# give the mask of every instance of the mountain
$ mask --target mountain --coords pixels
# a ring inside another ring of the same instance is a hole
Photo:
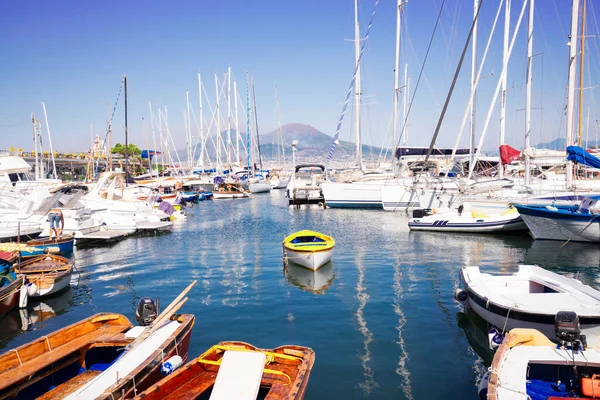
[[[292,153],[291,145],[294,140],[298,140],[297,151],[297,162],[324,162],[333,142],[333,137],[309,125],[298,123],[285,124],[281,128],[281,132],[283,139],[286,160],[291,161]],[[260,148],[263,161],[276,160],[280,151],[280,132],[278,128],[277,130],[260,135]],[[352,142],[340,141],[336,148],[336,152],[333,158],[337,161],[341,161],[354,158],[355,144]],[[367,145],[362,146],[364,156],[379,155],[381,148]],[[243,143],[240,144],[241,159],[246,160],[246,153],[242,150],[247,142],[247,134],[243,132],[239,132]],[[210,139],[208,142],[208,153],[210,158],[214,160],[216,156],[216,152]],[[186,150],[178,150],[180,157],[185,157]],[[235,149],[235,133],[232,131],[232,145]],[[223,131],[222,138],[226,141],[226,131]],[[216,142],[214,135],[212,140]],[[199,149],[196,152],[197,159]],[[223,153],[221,157],[226,157]]]
[[[565,150],[566,146],[566,138],[559,138],[549,142],[536,144],[534,147],[539,149],[560,150]],[[594,148],[598,146],[598,142],[589,140],[591,141],[583,141],[583,148],[589,149],[590,148]]]

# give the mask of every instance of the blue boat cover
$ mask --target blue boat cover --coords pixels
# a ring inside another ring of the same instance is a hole
[[[566,150],[568,155],[567,160],[586,165],[591,167],[600,169],[600,159],[592,155],[582,148],[577,146],[568,146]]]

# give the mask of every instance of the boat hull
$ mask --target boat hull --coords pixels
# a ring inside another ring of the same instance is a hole
[[[6,286],[0,288],[0,317],[6,314],[17,306],[19,301],[20,291],[23,284],[23,280],[21,277],[17,277],[13,282]]]
[[[284,246],[284,250],[285,256],[287,261],[309,269],[313,271],[316,271],[331,260],[333,253],[333,248],[331,249],[320,251],[298,251],[289,249]]]
[[[579,220],[571,219],[562,219],[549,217],[542,215],[534,215],[522,213],[522,217],[535,240],[549,240],[591,242],[600,243],[600,221],[592,221],[592,216],[588,219]]]
[[[36,248],[36,250],[26,251],[20,251],[21,258],[28,258],[43,255],[47,253],[58,254],[65,254],[73,252],[74,244],[75,240],[74,235],[69,237],[64,237],[60,239],[51,240],[47,239],[38,239],[27,242],[27,245]]]
[[[213,200],[228,199],[249,198],[250,196],[246,193],[224,193],[214,192],[213,195]]]
[[[383,209],[382,200],[381,189],[385,182],[359,183],[361,182],[351,183],[346,183],[326,182],[321,185],[326,206],[329,208],[343,208],[366,209]]]
[[[466,218],[462,221],[443,219],[445,218],[433,219],[411,219],[408,224],[410,230],[419,231],[453,232],[470,233],[488,233],[505,232],[527,230],[527,226],[521,217],[508,219],[488,218],[484,219]]]

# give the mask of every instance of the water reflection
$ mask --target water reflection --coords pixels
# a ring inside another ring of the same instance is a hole
[[[400,353],[396,370],[395,371],[402,379],[401,388],[404,394],[407,399],[413,399],[410,377],[410,372],[407,365],[409,357],[404,338],[403,329],[407,321],[401,304],[404,297],[404,291],[402,283],[403,275],[399,260],[394,263],[393,287],[394,291],[393,309],[398,318],[398,326],[397,324],[398,337],[397,342],[400,348]]]
[[[489,324],[470,309],[465,309],[464,311],[456,313],[456,320],[458,327],[463,330],[471,347],[482,360],[485,366],[490,366],[495,352],[490,349],[488,336]]]
[[[363,337],[363,351],[360,358],[363,369],[363,374],[364,380],[358,385],[367,397],[374,389],[380,386],[374,378],[374,371],[371,366],[371,354],[370,345],[373,340],[373,334],[369,329],[364,314],[364,309],[368,302],[369,297],[365,283],[365,274],[364,255],[362,250],[357,249],[356,264],[358,273],[356,287],[356,298],[358,301],[358,307],[355,314],[360,331]]]
[[[289,282],[302,290],[314,293],[315,294],[322,294],[329,288],[330,288],[335,278],[335,273],[332,260],[330,261],[316,271],[313,271],[309,269],[289,263],[284,268],[284,274]]]

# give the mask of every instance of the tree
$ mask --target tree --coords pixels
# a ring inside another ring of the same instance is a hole
[[[129,157],[138,157],[140,156],[142,151],[134,144],[128,144],[127,148],[128,152]],[[126,150],[125,146],[119,143],[117,143],[113,148],[111,151],[112,154],[119,154],[123,156],[127,155],[125,150]]]

